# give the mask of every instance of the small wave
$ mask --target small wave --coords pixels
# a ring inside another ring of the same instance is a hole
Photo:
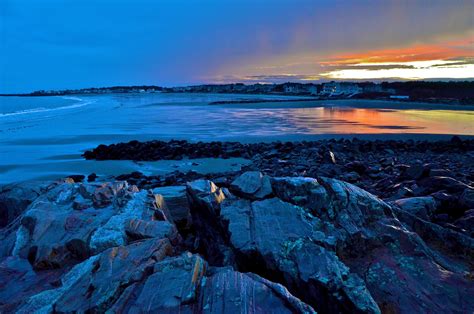
[[[64,99],[75,100],[80,102],[70,105],[53,108],[49,108],[41,107],[30,109],[24,110],[8,113],[0,113],[0,118],[4,117],[20,115],[39,113],[70,109],[79,108],[90,104],[94,102],[95,101],[84,101],[83,99],[76,97],[63,97]]]

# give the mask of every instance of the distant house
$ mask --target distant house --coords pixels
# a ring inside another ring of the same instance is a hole
[[[317,86],[313,84],[309,83],[308,84],[296,83],[292,83],[288,82],[281,85],[282,86],[282,90],[284,93],[291,94],[307,94],[316,95],[318,92]]]
[[[390,99],[403,100],[409,100],[410,96],[406,95],[392,95],[391,94]]]
[[[286,93],[293,94],[297,94],[302,92],[301,84],[295,83],[284,83],[283,86],[283,91]]]
[[[357,84],[345,82],[332,82],[328,83],[323,83],[323,88],[321,92],[322,95],[333,96],[349,96],[357,94],[362,92],[362,88],[357,85]]]

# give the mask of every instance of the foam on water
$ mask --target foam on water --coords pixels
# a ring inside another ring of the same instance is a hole
[[[96,101],[92,100],[86,100],[76,97],[61,97],[64,99],[77,101],[76,102],[75,104],[57,107],[50,108],[44,107],[40,107],[28,109],[5,113],[0,113],[0,118],[21,115],[41,113],[56,111],[61,110],[65,110],[83,107],[93,103],[94,102]]]

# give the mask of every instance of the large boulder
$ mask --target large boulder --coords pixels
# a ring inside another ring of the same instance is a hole
[[[12,222],[27,209],[28,206],[41,194],[46,190],[53,187],[56,183],[48,182],[24,182],[22,183],[17,183],[0,186],[0,228],[3,228]]]
[[[185,225],[189,223],[189,206],[186,194],[186,186],[166,186],[152,189],[154,195],[162,195],[170,211],[172,221],[179,225]]]
[[[172,249],[167,239],[150,239],[128,245],[109,249],[80,263],[62,277],[59,287],[43,291],[29,297],[19,309],[18,313],[40,312],[45,313],[57,312],[61,313],[84,312],[135,313],[139,312],[180,313],[199,313],[203,312],[214,313],[246,313],[250,311],[257,313],[314,313],[313,309],[293,296],[282,286],[264,279],[254,274],[245,274],[237,272],[230,268],[209,268],[208,264],[200,256],[187,253],[169,258]]]
[[[20,225],[16,232],[16,237],[12,255],[28,259],[36,269],[44,269],[59,268],[66,263],[84,260],[90,256],[111,247],[123,245],[138,238],[165,237],[174,241],[178,241],[178,235],[174,225],[165,220],[161,220],[165,215],[153,205],[154,198],[146,191],[138,191],[135,186],[130,186],[125,182],[117,182],[104,184],[66,183],[61,184],[36,199],[22,216]]]
[[[85,312],[90,311],[105,312],[120,295],[124,288],[144,278],[154,266],[156,262],[162,260],[172,252],[172,247],[167,239],[149,239],[126,246],[122,246],[111,248],[98,255],[93,256],[75,266],[61,278],[60,287],[43,291],[30,297],[20,309],[18,313],[27,313],[36,312],[41,313],[62,312]]]
[[[166,259],[154,265],[153,272],[142,285],[135,284],[127,288],[120,299],[112,306],[111,312],[139,312],[146,308],[148,312],[185,313],[245,313],[249,311],[257,313],[315,313],[313,309],[293,296],[281,285],[271,282],[251,273],[245,274],[237,272],[230,268],[218,268],[210,269],[207,263],[199,256],[186,253],[180,256]]]
[[[263,199],[270,196],[272,193],[272,189],[270,179],[270,177],[261,173],[257,171],[248,171],[237,177],[231,184],[229,189],[236,194],[242,196],[252,199]]]
[[[416,197],[400,199],[393,202],[395,205],[400,207],[401,209],[428,221],[432,218],[431,217],[436,210],[438,205],[436,200],[430,196],[424,197]]]
[[[42,291],[56,288],[59,283],[61,276],[69,269],[58,269],[39,272],[35,272],[28,260],[13,256],[9,256],[0,261],[0,313],[14,313],[17,308],[29,297]]]
[[[399,210],[417,221],[412,224],[406,218],[404,224],[398,219],[390,205],[356,186],[337,180],[325,178],[284,178],[271,178],[273,194],[277,197],[261,200],[242,194],[238,197],[215,189],[207,195],[203,190],[188,189],[189,199],[208,200],[202,203],[194,202],[191,208],[194,223],[208,227],[203,237],[212,236],[214,241],[206,241],[204,251],[209,252],[214,242],[215,251],[229,250],[235,264],[240,270],[253,272],[282,283],[295,295],[319,311],[326,312],[455,312],[462,308],[473,308],[474,302],[469,296],[474,290],[466,274],[470,272],[468,261],[472,251],[470,239],[423,220],[408,212]],[[426,235],[429,228],[437,232],[435,236],[446,241],[444,247],[455,247],[464,243],[468,248],[446,256],[447,250],[437,250],[438,241],[426,241],[412,231],[416,227]],[[206,182],[205,186],[213,186],[211,182]],[[216,202],[216,194],[221,196]]]
[[[437,176],[425,178],[419,181],[418,182],[420,188],[416,191],[417,195],[429,195],[429,194],[444,190],[452,194],[456,194],[461,193],[467,188],[469,188],[469,186],[462,182],[456,179],[449,177]]]

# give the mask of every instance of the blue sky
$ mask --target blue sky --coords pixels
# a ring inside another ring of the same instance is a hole
[[[187,0],[80,1],[62,0],[0,0],[0,92],[25,92],[41,89],[56,89],[135,84],[180,85],[203,83],[245,82],[316,81],[334,79],[381,78],[399,75],[403,78],[434,78],[438,73],[441,78],[459,78],[472,76],[474,28],[474,1],[443,0],[403,1],[398,0],[372,1],[241,0]],[[420,61],[437,61],[429,63],[412,63]]]

